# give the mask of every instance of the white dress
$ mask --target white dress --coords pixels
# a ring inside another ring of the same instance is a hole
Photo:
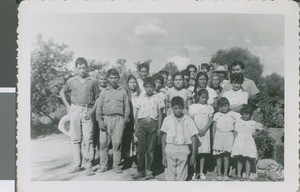
[[[257,150],[255,142],[252,135],[255,133],[255,130],[261,130],[263,125],[252,120],[246,121],[245,121],[241,119],[240,120],[236,122],[235,129],[235,130],[238,134],[234,142],[234,144],[232,150],[232,156],[237,156],[239,155],[252,158],[257,158]]]
[[[218,112],[214,115],[213,119],[216,123],[216,131],[214,139],[213,150],[213,155],[218,155],[222,153],[227,152],[231,153],[234,140],[233,132],[234,130],[234,125],[240,117],[240,114],[232,111],[228,111],[230,112],[223,114],[225,113]]]
[[[195,104],[192,104],[189,108],[189,115],[194,117],[194,121],[199,131],[205,127],[207,125],[209,117],[212,117],[213,115],[214,110],[212,106],[210,105],[197,104],[199,103]],[[198,153],[210,153],[211,148],[210,145],[210,129],[208,129],[205,134],[204,136],[198,137],[201,143],[200,147],[198,147]]]

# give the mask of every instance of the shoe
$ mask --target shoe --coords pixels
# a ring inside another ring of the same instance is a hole
[[[137,180],[137,179],[141,179],[141,178],[145,177],[145,175],[138,173],[133,175],[132,174],[132,179]]]
[[[132,166],[132,168],[137,168],[137,164],[133,161]]]
[[[223,180],[224,178],[224,181],[229,181],[229,177],[228,176],[224,176]]]
[[[145,179],[147,180],[154,179],[154,177],[152,173],[148,173],[148,175],[147,173]]]
[[[194,181],[198,180],[198,178],[196,173],[194,173],[192,177],[193,182]]]
[[[200,179],[205,180],[206,178],[205,174],[204,173],[200,173]]]
[[[100,173],[106,172],[108,169],[105,167],[101,167],[97,169],[97,172]]]
[[[76,173],[81,171],[83,170],[79,167],[74,167],[67,172],[69,173]]]
[[[218,176],[217,179],[218,181],[222,181],[223,179],[223,177],[222,176]]]
[[[123,170],[119,167],[115,167],[114,169],[113,167],[113,172],[117,173],[120,174],[118,173],[123,173]]]
[[[90,176],[95,175],[94,171],[90,168],[87,168],[85,174],[85,175]]]

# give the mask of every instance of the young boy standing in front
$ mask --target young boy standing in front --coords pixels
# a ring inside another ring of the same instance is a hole
[[[120,77],[118,71],[115,69],[109,69],[107,73],[108,81],[108,85],[105,89],[101,91],[98,101],[97,100],[96,118],[98,122],[100,130],[100,166],[97,172],[103,172],[107,171],[108,167],[108,148],[111,140],[112,141],[113,151],[113,171],[116,173],[122,173],[123,171],[119,165],[121,160],[121,144],[125,125],[129,120],[129,111],[130,113],[129,102],[127,92],[123,88],[119,86],[118,82]]]
[[[198,131],[194,122],[189,116],[183,114],[184,102],[182,98],[178,96],[172,98],[171,103],[172,109],[174,114],[167,116],[164,120],[161,128],[162,138],[163,159],[163,163],[166,168],[165,170],[166,180],[169,181],[186,181],[188,174],[188,157],[190,153],[189,145],[192,145],[192,154],[190,160],[190,165],[192,166],[196,163],[197,145],[197,137]]]
[[[154,93],[155,83],[153,77],[146,77],[144,83],[145,93],[140,95],[137,99],[135,104],[137,109],[136,114],[135,133],[138,138],[138,144],[137,165],[138,163],[137,169],[137,173],[131,177],[134,179],[139,179],[144,177],[148,180],[149,179],[154,179],[153,174],[151,169],[154,155],[154,151],[156,143],[156,137],[159,133],[159,129],[161,125],[162,119],[162,108],[165,106],[162,100]],[[144,158],[146,154],[147,158]]]

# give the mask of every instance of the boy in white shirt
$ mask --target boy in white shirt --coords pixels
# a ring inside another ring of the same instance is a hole
[[[192,154],[190,158],[190,165],[194,165],[196,161],[197,145],[197,137],[198,131],[194,122],[189,116],[183,114],[184,102],[182,98],[178,96],[172,98],[171,104],[174,114],[167,116],[164,120],[161,128],[162,138],[163,159],[163,163],[166,168],[165,170],[166,180],[169,181],[183,181],[187,179],[188,173],[188,157],[190,153],[189,145],[192,145]]]

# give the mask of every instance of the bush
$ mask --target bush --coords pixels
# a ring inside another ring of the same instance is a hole
[[[266,89],[265,85],[259,87],[261,92],[258,99],[259,100],[258,104],[258,108],[259,112],[262,116],[262,124],[267,127],[281,128],[284,127],[284,100],[278,96],[273,96],[275,97],[270,96]]]
[[[258,159],[263,159],[272,158],[274,157],[274,153],[275,141],[269,134],[270,133],[265,130],[262,130],[260,133],[255,136],[254,137],[254,138],[256,145],[258,153]]]

